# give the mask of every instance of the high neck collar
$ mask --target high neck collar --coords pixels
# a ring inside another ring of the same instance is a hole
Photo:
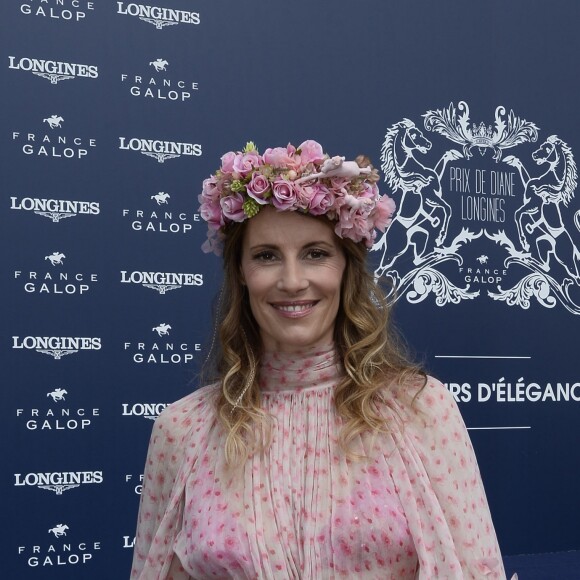
[[[265,352],[262,357],[259,381],[260,389],[265,392],[293,391],[319,387],[327,387],[334,386],[342,375],[342,369],[334,345],[330,344],[312,349],[307,349],[292,353]]]

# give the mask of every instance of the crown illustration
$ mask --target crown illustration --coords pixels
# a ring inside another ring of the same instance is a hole
[[[473,123],[470,133],[472,137],[474,145],[484,145],[491,146],[493,140],[494,134],[494,130],[491,125],[486,126],[482,121],[479,125]]]

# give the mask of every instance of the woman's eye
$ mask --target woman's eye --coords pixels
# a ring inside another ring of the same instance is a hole
[[[268,251],[264,251],[259,253],[254,256],[254,259],[258,261],[272,261],[275,257],[273,252]]]
[[[328,256],[328,253],[322,250],[318,249],[313,249],[309,251],[308,256],[313,259],[320,259],[325,257]]]

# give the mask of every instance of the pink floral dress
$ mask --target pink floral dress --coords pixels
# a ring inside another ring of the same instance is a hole
[[[165,409],[154,425],[147,459],[131,577],[145,580],[225,578],[296,579],[371,578],[382,579],[505,578],[497,540],[470,440],[454,400],[440,383],[432,378],[411,407],[411,395],[393,387],[384,390],[389,402],[382,409],[392,431],[387,435],[358,437],[353,451],[370,459],[350,462],[339,446],[338,437],[342,423],[333,406],[333,391],[343,372],[332,347],[291,356],[266,352],[261,371],[262,407],[274,417],[272,445],[264,452],[253,455],[238,472],[226,472],[223,449],[224,431],[216,420],[213,402],[218,387],[204,387]]]

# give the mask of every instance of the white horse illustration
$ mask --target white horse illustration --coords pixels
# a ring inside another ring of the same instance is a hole
[[[64,524],[57,524],[56,526],[48,530],[49,533],[54,533],[55,537],[59,537],[67,535],[65,531],[69,529],[68,525]]]
[[[56,402],[63,400],[64,400],[64,395],[68,394],[66,390],[61,388],[56,388],[54,391],[47,393],[47,397],[49,396]]]
[[[157,332],[160,337],[163,336],[168,335],[172,327],[168,324],[166,323],[162,323],[157,326],[158,327],[153,327],[152,330],[153,331]]]
[[[169,64],[167,60],[158,58],[154,61],[150,61],[149,65],[154,67],[157,72],[164,71],[165,71],[167,66]]]
[[[157,203],[159,205],[163,204],[167,204],[169,202],[167,201],[170,197],[170,194],[163,192],[159,192],[156,194],[151,196],[151,199],[154,199]]]
[[[61,265],[63,264],[62,260],[67,257],[62,253],[60,252],[53,252],[52,254],[45,257],[45,260],[49,260],[53,266],[57,265]]]
[[[50,117],[43,119],[43,122],[47,122],[48,123],[50,128],[52,129],[61,127],[61,123],[64,121],[63,117],[55,115],[51,115]]]
[[[531,177],[519,158],[510,155],[504,159],[506,163],[518,169],[525,189],[523,204],[515,211],[515,219],[519,237],[523,249],[539,261],[541,268],[548,273],[550,269],[550,261],[551,255],[561,264],[576,283],[580,285],[580,252],[571,235],[572,227],[566,228],[563,218],[561,206],[567,207],[572,199],[577,185],[577,167],[570,147],[555,135],[551,135],[545,141],[531,156],[537,165],[547,167],[546,171],[538,177]],[[574,223],[576,229],[580,231],[580,212],[575,212]]]
[[[433,145],[410,119],[404,119],[391,127],[387,132],[382,149],[382,168],[385,174],[385,179],[394,192],[402,194],[397,213],[388,229],[374,246],[373,251],[383,251],[380,267],[375,271],[375,276],[381,276],[402,256],[412,249],[414,265],[418,265],[424,262],[432,252],[441,247],[447,235],[447,231],[452,211],[451,206],[444,200],[441,180],[448,162],[463,157],[461,153],[453,149],[445,152],[434,169],[422,164],[418,158],[418,154],[425,155]]]
[[[481,264],[487,264],[488,262],[489,257],[486,255],[481,255],[475,259]]]

